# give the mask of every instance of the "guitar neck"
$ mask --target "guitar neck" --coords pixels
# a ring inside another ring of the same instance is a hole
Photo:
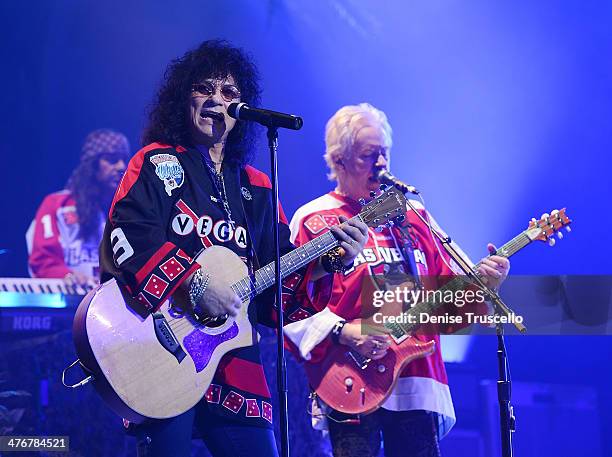
[[[526,246],[532,241],[527,234],[527,230],[522,232],[499,248],[497,250],[496,255],[508,258],[515,254]],[[476,265],[478,266],[482,263],[480,262]]]
[[[385,327],[389,329],[394,337],[399,338],[413,331],[419,324],[418,316],[422,313],[431,314],[440,307],[449,303],[446,300],[435,300],[423,301],[413,305],[409,310],[405,311],[405,314],[415,316],[411,323],[384,323]],[[516,253],[533,241],[527,236],[527,231],[523,231],[518,235],[504,245],[497,249],[496,255],[508,258]],[[461,276],[457,276],[451,280],[439,289],[439,296],[444,297],[446,292],[455,292],[464,289],[466,285],[466,280]],[[480,266],[482,262],[478,262],[473,269],[475,270]]]
[[[329,231],[320,236],[284,255],[280,259],[281,278],[284,279],[292,273],[306,265],[326,252],[338,246],[339,242],[330,231]],[[275,260],[257,270],[252,276],[247,276],[235,283],[232,287],[242,300],[247,297],[252,298],[275,284]],[[350,220],[356,219],[362,220],[360,214]]]

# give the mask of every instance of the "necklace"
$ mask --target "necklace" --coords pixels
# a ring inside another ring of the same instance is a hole
[[[220,201],[221,201],[223,209],[226,214],[228,222],[234,231],[235,229],[235,223],[233,219],[227,196],[222,169],[218,172],[216,169],[211,163],[217,164],[221,164],[222,162],[217,163],[211,160],[210,161],[205,157],[203,157],[204,163],[206,164],[207,168],[211,175],[212,181]]]

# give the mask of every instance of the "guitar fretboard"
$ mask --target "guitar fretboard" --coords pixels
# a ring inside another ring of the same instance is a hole
[[[295,271],[303,267],[326,252],[339,245],[339,241],[329,231],[324,234],[297,248],[281,257],[280,262],[281,274],[282,280]],[[232,285],[232,288],[242,300],[247,298],[251,299],[265,290],[275,284],[275,262],[273,261],[262,267],[255,272],[253,276],[247,276]],[[363,220],[359,214],[352,219]]]

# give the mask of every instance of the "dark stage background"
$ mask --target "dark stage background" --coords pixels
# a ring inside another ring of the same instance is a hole
[[[305,2],[297,0],[206,1],[114,0],[1,1],[0,85],[2,89],[0,151],[5,172],[0,183],[2,191],[0,276],[27,276],[25,231],[45,194],[61,189],[78,160],[81,142],[90,130],[107,127],[126,132],[136,152],[147,109],[167,62],[205,39],[222,37],[250,51],[260,68],[264,86],[263,106],[304,116],[304,128],[298,132],[281,132],[279,154],[281,198],[289,217],[302,204],[331,189],[322,157],[324,127],[328,118],[342,105],[368,101],[386,112],[394,130],[393,173],[421,189],[435,218],[474,259],[484,255],[487,241],[501,244],[525,228],[529,218],[566,205],[574,231],[553,249],[538,244],[512,259],[512,275],[611,274],[608,230],[611,225],[609,172],[612,141],[612,3],[606,2],[553,1],[500,3],[484,1],[372,1],[338,0]],[[518,456],[612,455],[610,367],[612,345],[604,327],[597,336],[511,337],[508,342],[515,386]],[[122,436],[120,423],[88,389],[74,394],[60,386],[58,371],[75,358],[67,325],[63,332],[23,338],[4,332],[0,351],[0,390],[24,389],[33,396],[21,399],[27,410],[18,427],[19,433],[71,435],[75,455],[127,455],[132,444]],[[445,340],[450,380],[458,415],[458,425],[442,443],[446,456],[495,456],[497,415],[494,394],[484,381],[496,378],[495,338],[480,336],[467,340]],[[297,365],[290,363],[292,455],[327,455],[327,442],[309,428],[304,411],[306,387]],[[268,171],[267,154],[263,140],[255,166]],[[268,332],[263,339],[272,365],[273,342]],[[578,308],[589,304],[578,297],[572,304]],[[521,297],[510,304],[521,312]]]

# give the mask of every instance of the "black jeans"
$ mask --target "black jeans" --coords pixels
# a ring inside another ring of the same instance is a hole
[[[191,451],[192,433],[201,438],[211,454],[215,457],[277,457],[278,453],[273,430],[260,427],[245,425],[237,422],[226,420],[219,416],[211,414],[203,405],[199,404],[180,416],[169,419],[152,421],[136,426],[134,431],[137,439],[137,457],[191,457]]]
[[[381,447],[381,434],[384,447],[384,457],[440,457],[440,453],[437,434],[438,430],[437,414],[431,412],[418,410],[408,411],[391,411],[381,408],[372,413],[361,417],[359,424],[335,422],[332,418],[328,420],[330,437],[334,457],[378,457]]]

